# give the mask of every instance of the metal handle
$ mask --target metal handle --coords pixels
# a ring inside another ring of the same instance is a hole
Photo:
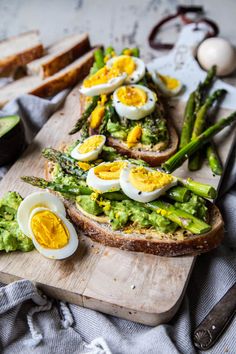
[[[212,309],[209,313],[203,320],[194,332],[193,339],[194,345],[198,348],[202,350],[207,350],[214,345],[217,340],[221,335],[233,317],[236,311],[236,282]]]

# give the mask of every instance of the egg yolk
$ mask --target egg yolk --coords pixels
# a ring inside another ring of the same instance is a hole
[[[112,67],[113,68],[117,70],[122,73],[126,73],[128,76],[132,74],[136,68],[136,65],[134,61],[130,56],[126,55],[124,55],[117,57],[114,61]]]
[[[101,136],[96,136],[96,135],[87,139],[80,145],[78,149],[79,153],[83,154],[88,153],[95,150],[101,145],[103,141],[103,137]]]
[[[94,172],[96,176],[102,179],[106,180],[110,180],[119,179],[121,170],[125,167],[126,163],[127,162],[121,161],[117,161],[109,163],[100,165],[94,168]]]
[[[132,106],[139,107],[143,106],[147,101],[147,95],[145,91],[137,87],[131,86],[121,86],[117,91],[117,96],[120,102],[128,106]]]
[[[127,139],[127,144],[129,148],[135,146],[140,139],[142,135],[142,129],[140,125],[136,125],[128,134]]]
[[[53,249],[59,249],[64,247],[68,244],[69,240],[69,233],[66,227],[63,223],[61,219],[49,210],[38,211],[32,218],[31,221],[31,228],[34,235],[38,243],[43,247]]]
[[[178,79],[165,75],[158,74],[158,75],[160,79],[166,87],[169,90],[173,90],[180,86],[180,81]]]
[[[159,189],[169,184],[173,181],[173,177],[170,175],[157,171],[150,171],[143,167],[134,167],[136,168],[132,168],[129,174],[129,180],[132,185],[138,190],[144,192],[151,192],[157,189]]]
[[[111,69],[105,66],[99,70],[94,74],[90,76],[83,81],[83,86],[87,88],[92,87],[94,86],[108,83],[110,80],[121,75],[121,73],[118,68],[112,67]]]
[[[98,105],[94,110],[91,115],[90,127],[93,129],[95,129],[99,127],[104,116],[105,112],[105,107],[102,105]]]

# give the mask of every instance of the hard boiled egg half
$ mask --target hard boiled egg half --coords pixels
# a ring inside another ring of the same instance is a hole
[[[181,82],[177,79],[173,77],[166,75],[161,74],[157,72],[152,72],[152,78],[153,80],[160,90],[162,92],[166,95],[169,96],[174,96],[178,94],[179,94],[182,89],[183,86]]]
[[[108,192],[115,191],[120,189],[120,178],[121,170],[126,166],[127,162],[122,160],[117,160],[117,161],[105,163],[102,163],[95,167],[90,169],[88,172],[87,179],[87,185],[95,191],[102,193]]]
[[[140,85],[125,85],[127,86],[122,86],[116,89],[113,95],[113,104],[117,113],[121,117],[125,117],[131,120],[138,120],[150,114],[154,111],[157,98],[154,92],[144,86]]]
[[[121,72],[116,68],[112,68],[114,67],[109,68],[105,66],[99,70],[94,74],[86,78],[83,82],[83,84],[80,90],[82,94],[86,95],[87,96],[93,96],[112,93],[116,88],[122,85],[127,76],[127,74],[123,72]]]
[[[162,195],[170,188],[177,184],[177,178],[173,176],[147,167],[131,165],[127,165],[127,166],[123,168],[120,174],[120,185],[123,192],[130,198],[134,200],[139,202],[146,203],[152,201],[156,199]]]
[[[71,152],[71,156],[75,159],[81,161],[91,161],[96,160],[101,152],[106,141],[106,137],[103,135],[92,135],[81,143],[76,146]]]
[[[63,203],[55,196],[47,192],[37,192],[31,194],[23,200],[18,209],[17,216],[17,221],[22,232],[27,236],[31,238],[36,249],[45,257],[55,259],[64,259],[72,255],[78,247],[78,237],[74,227],[66,218],[66,212]]]
[[[143,61],[141,59],[127,55],[122,55],[111,58],[106,64],[108,68],[112,68],[117,70],[122,73],[125,73],[127,76],[125,80],[125,83],[129,84],[136,83],[142,79],[144,77],[145,73],[145,65]]]

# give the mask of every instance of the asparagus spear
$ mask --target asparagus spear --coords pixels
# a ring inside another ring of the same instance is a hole
[[[93,192],[92,191],[89,187],[85,186],[79,186],[71,188],[72,187],[61,185],[52,181],[48,181],[42,178],[40,178],[32,176],[24,176],[20,178],[25,182],[39,188],[52,190],[60,193],[63,194],[74,196],[81,195],[89,195]]]
[[[207,75],[204,81],[199,83],[199,84],[195,92],[195,116],[196,114],[200,108],[205,97],[208,91],[212,85],[214,79],[216,75],[216,67],[215,65],[210,69],[208,70]]]
[[[59,164],[63,170],[64,170],[68,173],[74,175],[83,179],[86,179],[87,173],[79,167],[76,160],[66,154],[56,150],[52,148],[47,148],[43,149],[42,154],[46,159],[55,163],[59,163]]]
[[[203,83],[201,81],[199,84],[196,90],[190,94],[190,96],[187,102],[184,114],[184,121],[181,134],[180,141],[180,148],[182,148],[191,141],[192,132],[197,113],[207,92],[212,84],[214,78],[216,73],[216,66],[213,66],[208,72],[206,77]]]
[[[179,183],[181,184],[189,190],[193,192],[195,194],[204,198],[213,199],[215,199],[217,196],[217,192],[215,189],[215,188],[208,184],[205,184],[195,181],[190,178],[185,179],[179,178],[178,179]]]
[[[184,120],[180,139],[180,143],[179,147],[181,148],[188,144],[191,139],[192,131],[194,123],[195,117],[194,113],[195,111],[195,92],[192,92],[190,95],[185,108],[184,116]]]
[[[205,144],[215,135],[225,127],[231,124],[236,118],[236,111],[226,118],[223,118],[213,125],[207,129],[201,134],[188,143],[188,144],[181,149],[163,164],[162,167],[167,173],[171,173],[179,167],[188,157],[192,155],[197,151]]]
[[[215,102],[223,96],[226,92],[227,91],[223,89],[219,89],[219,90],[214,91],[214,93],[206,99],[205,103],[201,106],[197,113],[196,118],[193,129],[192,136],[193,139],[200,135],[204,129],[206,125],[205,123],[206,119],[206,116],[209,110]]]
[[[184,211],[176,208],[172,205],[159,200],[157,201],[147,203],[147,206],[151,209],[157,212],[168,219],[174,222],[184,229],[188,230],[194,234],[201,234],[207,232],[211,229],[211,226],[206,223],[203,221]]]
[[[69,135],[72,135],[79,131],[87,121],[89,117],[97,105],[99,98],[99,96],[94,96],[92,99],[92,101],[83,113],[79,119],[76,123],[74,127],[69,133]]]
[[[94,61],[93,65],[90,70],[90,74],[92,75],[96,73],[99,70],[105,65],[104,60],[104,54],[103,49],[99,48],[94,52]]]
[[[223,171],[223,169],[222,164],[215,148],[215,145],[212,143],[211,143],[207,146],[206,153],[209,165],[213,173],[213,174],[218,175],[222,175]]]
[[[192,139],[196,138],[199,134],[200,135],[206,126],[206,120],[207,114],[210,108],[211,108],[215,101],[220,99],[226,92],[226,90],[222,89],[218,89],[220,90],[217,90],[210,96],[206,99],[205,103],[201,106],[196,115],[196,119],[194,125],[192,135]],[[197,152],[197,153],[190,157],[188,166],[190,171],[195,171],[199,169],[201,164],[201,159],[200,152]]]
[[[191,196],[191,194],[190,190],[184,187],[180,186],[177,186],[173,187],[166,192],[166,196],[171,199],[180,202],[188,202]]]

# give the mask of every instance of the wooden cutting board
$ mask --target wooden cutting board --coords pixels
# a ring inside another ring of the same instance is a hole
[[[80,246],[77,252],[71,259],[63,261],[57,261],[46,259],[36,251],[25,253],[16,252],[7,254],[2,253],[0,259],[0,281],[7,283],[24,278],[31,280],[48,295],[66,301],[138,322],[153,326],[170,320],[176,312],[183,296],[193,267],[195,258],[190,256],[170,258],[123,251],[113,248],[105,247],[93,241],[79,233]],[[24,197],[37,189],[21,182],[20,176],[25,175],[43,176],[44,165],[45,161],[40,156],[41,149],[48,146],[58,147],[62,142],[72,142],[72,137],[68,136],[68,132],[79,117],[79,91],[77,85],[67,98],[63,108],[52,116],[39,133],[20,159],[13,165],[0,184],[0,196],[10,190],[16,190]],[[221,159],[226,162],[233,139],[232,129],[228,129],[226,138],[221,144]],[[212,183],[217,186],[220,178],[213,177],[206,165],[197,175],[201,181]],[[179,104],[173,111],[172,118],[177,127],[181,126],[183,104]],[[186,176],[186,170],[182,167],[177,173]],[[217,139],[219,144],[221,139]]]

